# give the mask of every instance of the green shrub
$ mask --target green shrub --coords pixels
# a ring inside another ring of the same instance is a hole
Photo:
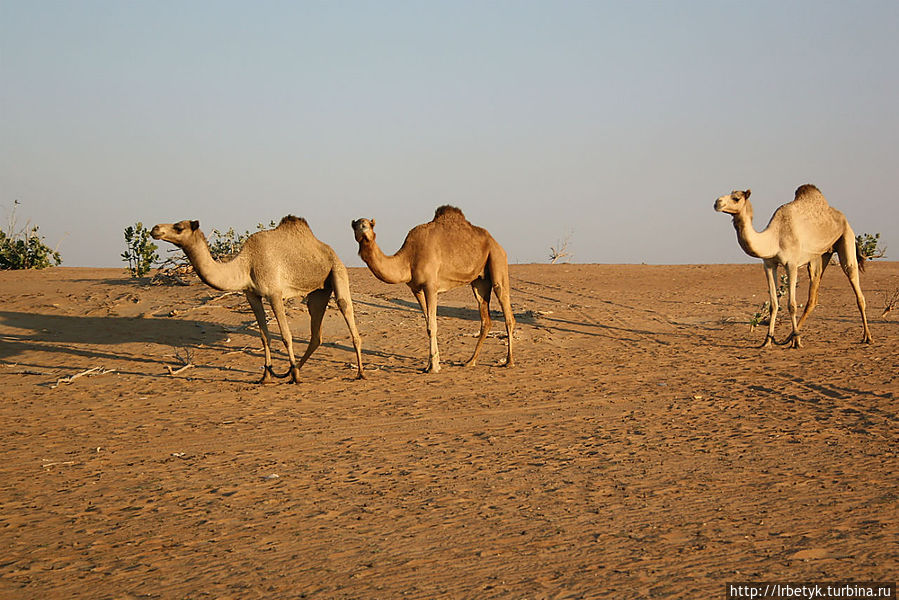
[[[880,246],[880,233],[873,234],[863,233],[856,236],[856,242],[860,252],[863,257],[868,260],[886,257],[885,251],[885,247]]]
[[[28,269],[40,269],[61,264],[62,260],[59,252],[48,247],[44,242],[44,238],[38,234],[39,226],[32,226],[29,222],[22,230],[17,231],[15,212],[19,202],[15,199],[6,232],[0,229],[0,269],[5,270]]]
[[[121,254],[122,260],[127,262],[132,278],[139,278],[148,274],[154,263],[158,262],[159,258],[156,252],[157,246],[151,241],[150,232],[143,226],[141,222],[137,222],[134,226],[129,226],[123,231],[126,244],[126,251]]]
[[[245,231],[242,233],[237,233],[233,228],[229,228],[227,231],[223,232],[217,229],[213,229],[207,241],[212,257],[218,261],[225,261],[229,260],[238,254],[242,246],[251,235],[251,231]],[[257,231],[273,228],[278,225],[272,220],[268,226],[261,223],[257,224]]]
[[[250,232],[246,231],[240,234],[236,232],[230,227],[227,231],[223,232],[214,228],[207,240],[211,256],[218,261],[224,261],[229,260],[239,252],[246,239],[250,236]]]

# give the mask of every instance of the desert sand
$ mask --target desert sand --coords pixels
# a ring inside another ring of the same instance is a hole
[[[750,331],[747,321],[767,296],[761,265],[511,265],[516,367],[502,369],[504,328],[498,311],[477,367],[465,369],[478,329],[478,314],[468,287],[441,295],[439,340],[444,370],[426,375],[427,343],[423,317],[406,286],[381,284],[364,268],[349,269],[368,379],[356,381],[352,348],[344,321],[332,307],[324,320],[325,343],[302,369],[300,384],[257,385],[263,361],[253,317],[242,295],[223,295],[196,281],[185,287],[152,286],[129,278],[121,269],[60,268],[0,274],[0,598],[92,598],[723,598],[725,581],[894,581],[899,563],[899,468],[896,430],[899,358],[899,311],[882,318],[885,295],[899,287],[899,262],[875,262],[862,277],[874,344],[860,345],[862,329],[852,292],[838,266],[824,274],[820,304],[805,327],[802,349],[759,349],[765,328]],[[308,338],[308,317],[299,301],[288,310],[300,351]],[[785,309],[778,322],[778,340],[790,331]],[[278,338],[275,370],[288,366]]]

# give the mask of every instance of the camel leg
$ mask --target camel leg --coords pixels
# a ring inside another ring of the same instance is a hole
[[[428,311],[426,298],[423,289],[417,290],[418,291],[413,290],[413,293],[421,308],[425,320],[427,332],[430,332],[430,328],[428,324]],[[428,364],[425,371],[430,373],[432,365],[430,351],[429,353]]]
[[[439,352],[437,342],[437,293],[436,288],[429,286],[415,294],[420,304],[425,315],[426,322],[429,339],[429,359],[427,371],[431,373],[440,373],[440,365]]]
[[[491,323],[489,312],[489,308],[491,289],[491,282],[484,278],[478,278],[471,282],[471,286],[479,309],[480,317],[480,330],[478,340],[472,356],[465,364],[465,366],[475,366],[483,343],[490,329]]]
[[[797,327],[801,331],[806,320],[815,307],[817,306],[819,289],[822,276],[830,260],[832,253],[828,252],[821,256],[811,260],[808,265],[809,286],[807,303],[799,320]]]
[[[777,294],[777,286],[776,282],[778,266],[776,262],[770,261],[765,261],[764,266],[769,292],[769,322],[768,331],[764,342],[761,347],[763,348],[770,347],[774,341],[774,331],[777,313],[779,308]]]
[[[862,318],[863,328],[863,336],[862,343],[872,343],[873,340],[869,329],[866,314],[866,302],[860,286],[858,260],[856,256],[856,245],[854,233],[849,229],[837,243],[837,251],[840,258],[841,267],[849,280],[857,301],[857,305]]]
[[[290,365],[290,369],[283,377],[289,373],[292,383],[298,383],[298,367],[293,349],[292,337],[288,321],[284,307],[283,297],[279,294],[268,297],[268,299],[280,329],[282,339],[288,354]]]
[[[298,371],[322,342],[321,329],[322,322],[331,293],[330,287],[313,291],[307,297],[307,307],[310,317],[310,337],[308,345],[296,368]]]
[[[493,289],[501,305],[507,332],[507,356],[504,366],[513,366],[513,356],[512,351],[513,335],[515,324],[515,320],[510,298],[510,284],[508,274],[507,265],[505,268],[494,273],[493,278]]]
[[[270,333],[267,326],[266,320],[266,316],[261,296],[250,292],[246,292],[247,299],[256,318],[262,340],[264,355],[264,372],[262,378],[258,383],[273,383],[273,375],[272,362],[270,348]]]
[[[798,276],[798,267],[792,263],[785,266],[788,277],[788,307],[791,321],[792,331],[785,343],[789,343],[791,348],[802,348],[796,315],[797,311],[796,291]]]
[[[361,338],[356,327],[348,277],[347,272],[344,270],[339,272],[332,272],[332,284],[338,307],[345,320],[350,332],[357,360],[357,379],[365,379],[362,361],[361,350]]]

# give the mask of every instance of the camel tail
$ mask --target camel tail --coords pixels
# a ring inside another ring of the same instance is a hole
[[[856,242],[855,246],[856,250],[856,255],[858,266],[860,272],[865,272],[865,264],[867,260],[866,256],[862,253],[861,248],[857,242]]]

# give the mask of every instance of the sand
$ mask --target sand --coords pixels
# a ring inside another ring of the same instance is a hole
[[[899,483],[896,436],[899,359],[899,314],[881,318],[884,295],[899,287],[899,262],[877,262],[862,277],[874,345],[860,345],[862,328],[850,287],[838,267],[827,270],[820,304],[806,326],[803,349],[759,349],[765,330],[750,331],[746,322],[766,297],[760,265],[632,266],[582,265],[512,265],[516,367],[503,369],[504,328],[498,312],[478,366],[464,369],[479,326],[474,301],[467,287],[442,295],[439,316],[442,373],[423,374],[428,349],[423,319],[408,288],[380,283],[365,269],[349,270],[368,379],[355,381],[351,341],[338,311],[328,309],[324,344],[303,368],[301,383],[260,386],[262,357],[252,315],[242,296],[218,294],[197,281],[186,287],[149,286],[129,279],[120,269],[55,268],[38,272],[0,272],[0,598],[723,598],[725,581],[894,581],[899,563]],[[309,333],[303,303],[294,302],[288,313],[302,352]],[[786,311],[781,312],[778,340],[789,332]],[[277,341],[276,370],[285,370],[285,355]]]

